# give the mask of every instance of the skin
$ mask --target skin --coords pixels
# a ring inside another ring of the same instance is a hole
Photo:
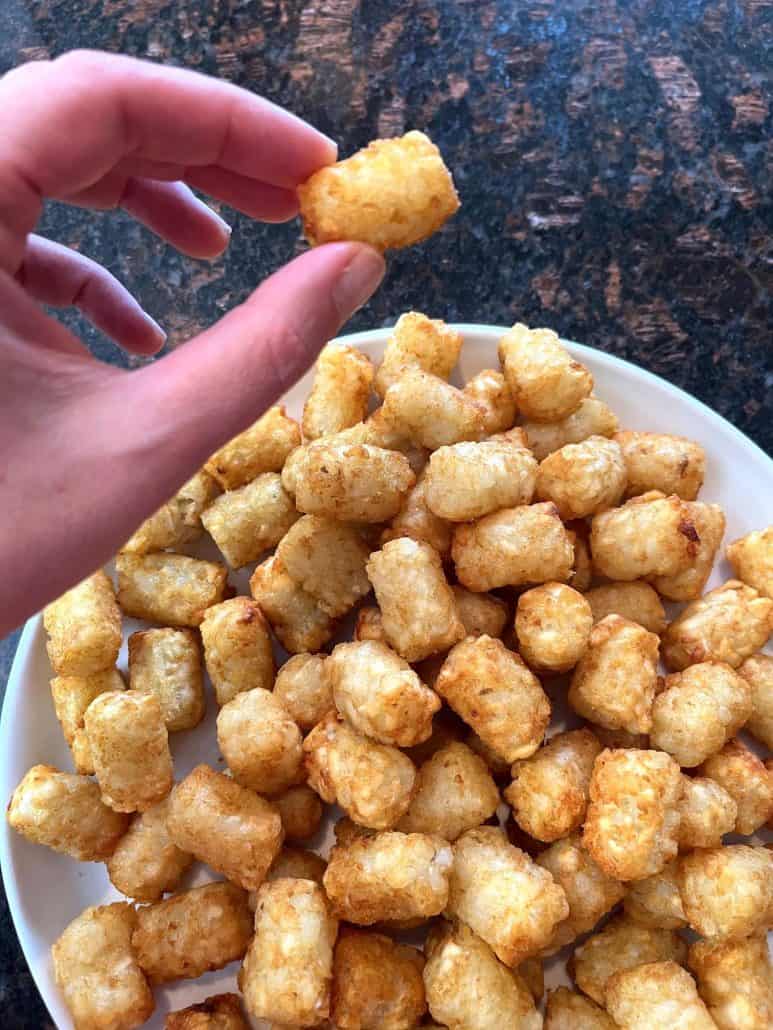
[[[377,288],[385,270],[381,256],[363,244],[331,244],[308,251],[262,283],[248,299],[213,326],[155,363],[129,372],[98,363],[79,339],[45,313],[39,305],[74,306],[131,354],[152,355],[162,347],[165,333],[111,275],[86,257],[32,234],[47,198],[95,209],[123,208],[160,237],[194,259],[213,259],[228,246],[230,228],[191,192],[191,186],[261,221],[282,222],[297,215],[296,187],[317,169],[336,160],[336,144],[294,116],[237,87],[190,72],[98,52],[76,51],[59,58],[20,66],[0,79],[0,350],[4,356],[0,388],[0,562],[6,581],[0,604],[0,636],[105,562],[139,524],[180,487],[213,451],[254,421],[307,369],[321,347]]]

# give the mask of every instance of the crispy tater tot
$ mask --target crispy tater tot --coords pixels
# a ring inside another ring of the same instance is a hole
[[[625,749],[621,750],[605,750],[596,758],[590,785],[590,800],[583,835],[583,843],[595,860],[608,875],[623,881],[642,879],[660,872],[669,861],[676,856],[682,779],[677,763],[667,754],[650,750]]]
[[[585,597],[591,607],[594,623],[598,623],[608,615],[617,614],[642,626],[651,633],[661,635],[667,624],[665,610],[656,590],[648,583],[640,581],[614,582],[601,585],[587,591]]]
[[[743,940],[725,942],[697,941],[690,946],[688,965],[697,978],[699,992],[719,1030],[766,1030],[773,1025],[773,972],[765,932],[759,932]]]
[[[773,525],[763,530],[752,532],[732,542],[727,549],[727,557],[738,579],[752,587],[765,597],[773,599]]]
[[[495,511],[530,503],[534,493],[538,464],[529,450],[504,439],[490,439],[482,442],[462,442],[440,447],[431,454],[426,474],[426,502],[431,511],[439,517],[454,522],[464,522],[473,520]]]
[[[173,497],[142,523],[120,550],[139,554],[177,548],[198,538],[202,533],[201,514],[219,493],[218,483],[206,472],[200,469],[192,478],[187,481]]]
[[[546,1016],[543,1030],[616,1030],[616,1026],[609,1015],[591,1000],[564,987],[560,987],[548,993]]]
[[[507,603],[489,593],[474,593],[454,584],[452,588],[456,602],[458,613],[468,636],[482,636],[501,637],[508,620],[508,608]]]
[[[420,474],[415,485],[407,494],[401,509],[382,534],[381,541],[382,545],[389,541],[402,537],[409,537],[417,541],[426,543],[432,546],[442,558],[447,558],[450,553],[453,528],[452,524],[436,515],[429,509],[426,498],[427,482],[425,469]]]
[[[773,630],[773,600],[760,596],[756,590],[735,580],[730,580],[688,605],[667,628],[663,636],[663,659],[668,669],[681,670],[690,665],[711,660],[727,663],[736,669],[746,659],[763,647]]]
[[[375,743],[353,729],[331,712],[308,735],[303,746],[309,784],[327,803],[337,803],[356,823],[376,829],[391,829],[408,808],[415,789],[416,770],[410,759],[396,748]]]
[[[568,444],[579,443],[591,436],[612,437],[618,428],[618,419],[605,403],[595,397],[591,396],[584,399],[573,413],[562,419],[550,422],[526,421],[523,425],[528,444],[538,461],[542,461],[550,454]]]
[[[568,444],[543,459],[539,466],[536,481],[536,495],[539,499],[555,503],[563,520],[579,519],[596,514],[617,504],[623,495],[626,482],[625,466],[619,444],[601,435],[594,435],[577,444]]]
[[[765,745],[769,750],[773,750],[773,655],[757,654],[748,658],[738,667],[737,672],[750,684],[752,691],[752,713],[746,724],[746,729]]]
[[[510,1030],[541,1030],[542,1018],[536,1010],[533,998],[526,983],[521,976],[501,963],[488,945],[465,923],[442,923],[431,931],[425,949],[427,958],[424,970],[424,981],[429,1009],[433,1016],[451,1030],[501,1030],[506,1027]]]
[[[400,316],[387,342],[382,361],[377,371],[374,382],[374,390],[382,399],[388,388],[409,368],[417,368],[447,381],[457,362],[463,341],[462,334],[439,319],[431,319],[422,313],[411,311]]]
[[[404,537],[386,543],[380,551],[372,553],[367,565],[367,572],[381,610],[384,630],[389,643],[406,661],[417,662],[435,653],[446,650],[465,636],[465,630],[457,610],[455,598],[445,576],[440,557],[430,545]]]
[[[91,703],[84,716],[85,727],[103,802],[118,812],[144,811],[167,795],[173,785],[173,768],[162,707],[156,695],[128,691],[102,693]]]
[[[314,381],[303,408],[302,427],[304,439],[309,440],[340,431],[356,424],[366,417],[371,383],[374,375],[373,364],[365,354],[353,347],[341,345],[327,345],[320,353],[317,360]]]
[[[311,595],[307,594],[289,575],[281,562],[275,555],[257,566],[250,580],[251,593],[269,622],[274,633],[281,644],[289,653],[316,652],[329,641],[334,631],[334,622],[322,609]]]
[[[649,733],[652,723],[651,711],[656,692],[659,638],[639,625],[613,613],[607,616],[592,628],[587,649],[574,670],[568,696],[569,703],[577,713],[592,722],[610,729],[623,729],[633,733]]]
[[[292,718],[304,733],[309,731],[330,711],[334,709],[334,704],[331,685],[322,673],[326,655],[302,653],[291,657],[278,671],[274,685],[274,694],[282,703]]]
[[[630,883],[627,887],[624,902],[624,909],[627,916],[636,922],[652,928],[669,929],[679,929],[687,924],[678,884],[678,859],[667,864],[660,873],[648,878]]]
[[[170,1013],[166,1017],[165,1030],[250,1030],[245,1020],[239,996],[235,994],[219,994],[208,998],[204,1001]]]
[[[109,905],[87,908],[70,923],[53,945],[51,949],[56,982],[62,993],[76,1030],[130,1030],[146,1021],[153,1012],[155,1004],[148,982],[138,963],[131,944],[131,936],[136,924],[136,913],[133,906],[123,901]]]
[[[554,581],[567,581],[571,576],[574,557],[574,547],[553,503],[540,503],[503,510],[486,516],[472,523],[459,525],[453,533],[452,556],[460,583],[469,590],[481,592],[504,586],[516,586]]]
[[[115,666],[121,642],[121,618],[112,582],[104,571],[98,570],[44,608],[43,619],[48,638],[46,646],[52,667],[58,675],[87,677]]]
[[[118,602],[125,615],[173,626],[199,627],[207,608],[222,601],[227,594],[227,570],[224,565],[177,554],[164,552],[144,555],[118,554],[115,561],[118,578]]]
[[[205,471],[215,479],[224,490],[233,490],[251,481],[258,475],[265,472],[280,472],[289,453],[301,443],[301,433],[299,425],[287,416],[283,407],[277,406],[271,408],[251,426],[242,433],[235,437],[209,458],[205,465]]]
[[[222,705],[231,700],[239,693],[259,687],[272,689],[275,666],[268,625],[257,603],[248,597],[238,596],[206,609],[201,625],[201,634],[207,671],[212,682],[218,704]]]
[[[63,734],[72,753],[74,763],[77,772],[87,775],[93,774],[94,768],[90,749],[84,727],[84,715],[88,707],[97,696],[108,691],[121,691],[125,689],[125,684],[118,670],[114,668],[86,676],[58,676],[51,680],[50,687],[56,715],[62,727]]]
[[[231,568],[239,568],[258,559],[265,551],[276,546],[288,530],[300,517],[290,496],[283,487],[279,473],[263,473],[243,486],[220,495],[202,514],[201,522],[220,550]]]
[[[484,412],[475,400],[443,379],[417,368],[407,368],[386,391],[382,408],[383,416],[399,432],[408,436],[415,444],[433,451],[440,447],[468,440],[478,440],[484,435]]]
[[[578,591],[562,583],[547,583],[526,591],[519,597],[515,617],[515,628],[520,654],[530,667],[538,672],[553,673],[567,672],[575,666],[587,649],[593,623],[590,605]]]
[[[593,386],[593,377],[587,368],[572,358],[554,331],[544,328],[531,329],[522,323],[517,323],[499,340],[498,351],[501,365],[517,406],[526,419],[542,422],[554,423],[571,415],[591,393]]]
[[[169,796],[144,812],[135,816],[128,830],[121,839],[106,863],[108,875],[113,886],[121,893],[137,901],[155,902],[166,892],[173,891],[193,861],[193,857],[175,846],[169,835],[166,824],[169,808]]]
[[[652,1030],[656,1027],[677,1027],[681,1030],[716,1030],[716,1026],[698,992],[694,980],[687,971],[673,961],[649,963],[617,973],[608,982],[605,996],[607,1008],[618,1026],[625,1030]]]
[[[746,845],[730,845],[722,847],[696,850],[680,858],[678,873],[679,887],[686,916],[691,927],[700,935],[707,938],[740,939],[768,927],[773,914],[773,850]]]
[[[204,765],[199,765],[175,788],[172,794],[167,822],[170,837],[178,848],[191,854],[245,889],[252,890],[259,887],[282,844],[283,830],[278,810],[267,801],[220,773]]]
[[[503,794],[512,807],[514,818],[525,832],[539,840],[551,842],[565,836],[582,824],[587,807],[590,779],[595,759],[601,750],[601,745],[589,729],[581,729],[556,734],[531,757],[515,763],[512,768],[513,781]]]
[[[231,883],[214,882],[179,893],[165,900],[137,909],[137,924],[131,938],[139,964],[152,983],[162,983],[181,978],[194,979],[208,971],[219,969],[244,955],[252,933],[252,919],[245,891]]]
[[[280,792],[302,780],[302,737],[299,729],[279,699],[270,692],[260,688],[238,694],[221,708],[217,718],[217,739],[220,750],[236,782],[257,792],[268,794]]]
[[[655,489],[667,495],[674,494],[687,501],[695,500],[703,483],[705,472],[705,452],[700,444],[683,437],[666,434],[625,430],[614,434],[614,439],[621,447],[626,466],[628,482],[627,497],[634,497]]]
[[[338,1030],[412,1030],[427,1010],[423,979],[424,956],[418,949],[394,942],[384,935],[357,931],[348,931],[338,937],[334,954],[331,1017]]]
[[[272,796],[271,801],[279,811],[286,840],[290,842],[299,842],[307,840],[315,835],[320,825],[323,813],[323,806],[317,793],[304,783],[287,788],[281,793]]]
[[[275,554],[292,579],[317,602],[324,612],[333,618],[341,617],[371,590],[365,568],[369,553],[369,547],[355,528],[330,518],[314,515],[305,515],[288,531],[279,544]]]
[[[743,678],[737,675],[729,665],[718,661],[706,661],[686,668],[665,678],[665,688],[655,699],[652,709],[651,741],[654,746],[671,754],[683,767],[693,768],[717,751],[742,727],[752,712],[751,688]]]
[[[499,434],[511,429],[515,421],[517,411],[511,390],[504,375],[492,369],[485,369],[473,376],[465,385],[462,392],[476,402],[482,408],[484,420],[483,428],[486,434]]]
[[[683,571],[672,576],[655,576],[652,581],[658,592],[665,598],[675,601],[689,601],[700,597],[711,573],[716,555],[724,535],[726,522],[722,509],[718,505],[696,502],[685,502],[689,518],[693,523],[700,539],[696,553],[689,567]]]
[[[160,628],[133,633],[128,641],[129,684],[132,691],[155,695],[159,700],[167,730],[171,732],[194,728],[204,716],[205,702],[201,662],[201,649],[197,635],[190,629]]]
[[[296,847],[283,847],[272,864],[265,878],[266,882],[280,879],[293,878],[310,880],[322,886],[323,878],[327,863],[323,858],[314,852]],[[257,890],[250,893],[250,906],[254,912]]]
[[[746,836],[753,834],[773,817],[773,777],[758,756],[737,739],[732,739],[721,750],[708,758],[698,770],[700,774],[713,780],[729,793],[737,805],[737,814],[734,829],[736,833]]]
[[[683,776],[683,793],[679,804],[680,820],[678,839],[680,852],[696,848],[715,848],[721,846],[723,836],[733,830],[737,815],[737,805],[729,793],[717,783],[706,777]]]

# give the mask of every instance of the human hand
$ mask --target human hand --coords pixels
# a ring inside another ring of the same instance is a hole
[[[75,306],[126,350],[153,355],[163,344],[163,332],[111,275],[87,258],[31,234],[47,197],[98,209],[121,207],[186,254],[200,258],[217,256],[228,244],[229,228],[187,188],[191,185],[259,220],[278,223],[297,214],[295,187],[319,167],[336,160],[335,145],[305,123],[248,92],[194,73],[96,52],[74,52],[52,61],[24,65],[0,79],[0,345],[4,359],[0,387],[0,561],[4,582],[0,597],[0,636],[97,567],[223,443],[250,424],[300,376],[323,345],[378,286],[384,271],[382,256],[362,244],[332,244],[309,251],[272,276],[221,321],[156,363],[128,372],[95,361],[82,342],[38,306]]]

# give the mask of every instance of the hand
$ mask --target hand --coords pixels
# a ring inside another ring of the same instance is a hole
[[[383,276],[383,258],[364,244],[334,244],[309,251],[266,280],[246,301],[211,328],[151,365],[129,372],[98,363],[78,339],[37,305],[75,306],[128,352],[154,354],[163,343],[163,332],[109,273],[84,257],[32,234],[46,197],[97,209],[121,207],[184,253],[200,258],[217,256],[228,245],[229,227],[188,189],[191,185],[257,219],[277,223],[297,214],[295,188],[317,168],[336,160],[335,144],[303,122],[244,90],[192,73],[101,53],[75,52],[49,62],[26,64],[0,79],[0,431],[0,465],[0,636],[107,560],[141,522],[169,497],[218,447],[257,418],[312,362],[320,348],[371,294]]]

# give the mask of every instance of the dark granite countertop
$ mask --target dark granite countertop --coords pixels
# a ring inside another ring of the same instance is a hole
[[[770,330],[773,313],[771,81],[773,62],[773,0],[300,0],[5,0],[0,7],[0,71],[79,46],[102,48],[186,65],[245,85],[296,111],[337,139],[344,156],[374,137],[424,128],[440,146],[455,176],[464,205],[461,213],[427,244],[392,257],[385,285],[349,328],[386,324],[411,306],[448,320],[549,325],[564,335],[633,360],[699,396],[769,451],[773,450],[773,363]],[[213,264],[181,259],[121,214],[90,216],[54,205],[46,212],[42,230],[100,260],[134,290],[176,344],[241,300],[263,277],[302,247],[298,224],[265,228],[225,211],[235,230],[228,255]],[[0,1009],[6,1030],[51,1026],[20,955],[5,907],[0,912]],[[16,639],[0,642],[0,686],[4,686]],[[116,349],[88,329],[85,336],[108,360],[121,360]]]

